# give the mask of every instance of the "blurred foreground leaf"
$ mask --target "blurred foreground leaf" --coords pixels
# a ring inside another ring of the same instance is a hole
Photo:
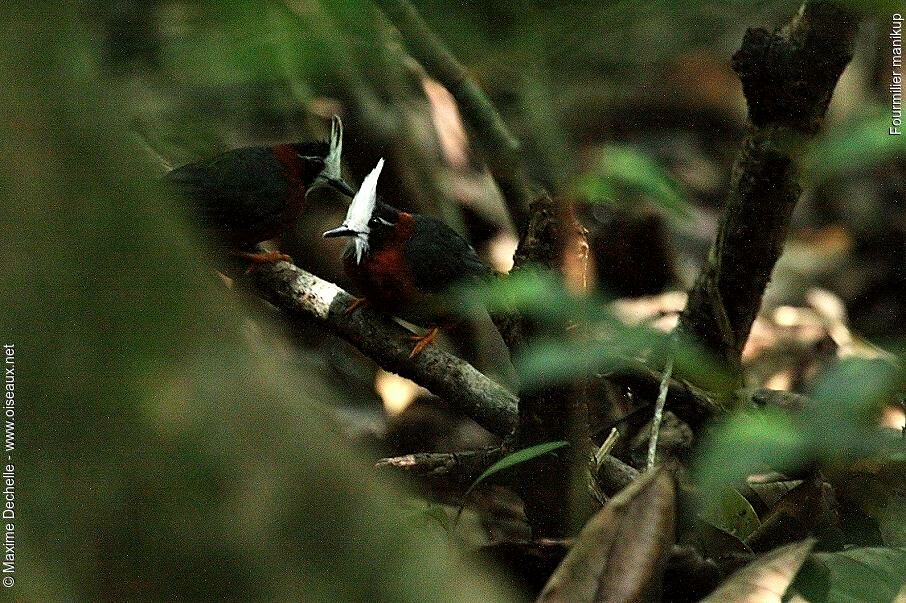
[[[815,388],[812,405],[794,414],[768,410],[734,415],[716,427],[704,441],[697,465],[698,480],[705,500],[715,500],[724,487],[740,483],[747,475],[769,468],[779,471],[793,469],[808,461],[817,460],[830,464],[894,450],[895,443],[884,437],[876,426],[877,415],[885,403],[891,399],[902,385],[903,373],[889,362],[850,358],[839,362],[828,370]]]
[[[620,320],[601,296],[575,296],[553,275],[539,271],[521,270],[515,274],[504,276],[476,286],[465,288],[455,292],[460,309],[467,314],[478,315],[482,312],[504,313],[517,311],[523,315],[551,327],[550,332],[564,335],[533,340],[513,361],[525,387],[566,382],[582,377],[625,367],[639,358],[650,356],[652,352],[663,353],[670,342],[670,335],[643,324],[627,324]],[[682,337],[673,348],[675,374],[711,391],[725,391],[733,385],[731,378],[698,344]],[[567,325],[585,324],[586,337],[569,337]]]
[[[903,590],[906,585],[906,549],[901,549],[879,548],[859,548],[833,553],[817,553],[812,555],[802,569],[793,587],[812,603],[847,603],[856,601],[866,603],[890,603],[904,594]]]
[[[793,468],[806,457],[809,450],[807,440],[797,424],[788,416],[775,411],[766,411],[750,414],[741,412],[715,427],[714,431],[703,444],[697,468],[702,499],[712,506],[718,506],[724,488],[740,483],[751,473],[771,467],[779,471]]]
[[[601,151],[601,157],[594,172],[579,181],[579,191],[592,203],[619,203],[626,194],[642,195],[662,209],[672,218],[679,221],[687,221],[692,213],[690,201],[674,178],[648,155],[636,149],[626,146],[607,145]]]
[[[559,322],[599,316],[600,304],[596,301],[576,297],[570,294],[560,281],[552,274],[537,270],[525,269],[510,275],[504,275],[475,286],[466,287],[454,292],[467,313],[519,311],[529,316],[542,320]]]
[[[906,151],[906,137],[889,134],[891,125],[890,108],[873,111],[871,116],[837,126],[818,139],[810,148],[803,160],[803,175],[806,180],[814,184],[820,183],[834,177],[840,177],[860,171],[902,156]]]
[[[578,377],[629,367],[633,359],[664,339],[659,333],[627,327],[616,331],[613,337],[609,337],[605,340],[578,340],[554,339],[538,341],[531,344],[528,349],[515,359],[515,364],[523,386],[528,387],[557,383],[568,382]]]
[[[392,488],[375,480],[370,467],[350,448],[321,401],[336,395],[313,356],[288,356],[262,317],[252,314],[208,267],[207,250],[197,245],[181,217],[181,207],[159,189],[154,169],[143,163],[144,152],[127,133],[119,89],[95,70],[97,49],[64,4],[12,3],[0,49],[0,182],[3,267],[0,273],[0,338],[16,345],[21,411],[14,454],[22,477],[16,499],[23,511],[16,525],[24,556],[17,568],[15,594],[19,600],[176,600],[443,601],[506,600],[505,596],[475,569],[462,569],[442,532],[431,539],[409,525]]]
[[[774,550],[761,556],[731,576],[715,591],[700,603],[781,603],[783,596],[795,578],[799,569],[805,561],[814,544],[814,540],[807,540],[802,542],[794,543]]]
[[[650,359],[653,366],[658,364],[668,349],[674,360],[674,375],[709,391],[728,392],[734,383],[729,373],[698,345],[682,337],[675,344],[671,344],[671,335],[643,325],[628,325],[609,315],[605,307],[598,322],[588,329],[593,333],[591,337],[570,339],[566,336],[533,341],[513,360],[524,386],[531,386],[568,382],[578,378],[632,367],[640,359]]]

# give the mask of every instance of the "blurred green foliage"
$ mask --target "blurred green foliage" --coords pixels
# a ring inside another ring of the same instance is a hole
[[[842,178],[873,167],[906,154],[906,139],[901,135],[891,135],[888,131],[891,126],[890,108],[876,108],[866,111],[867,116],[849,121],[832,128],[818,139],[810,148],[803,159],[803,177],[811,184],[820,184],[835,178]]]
[[[507,455],[492,465],[473,481],[464,494],[463,499],[467,499],[470,493],[479,485],[489,478],[498,473],[505,470],[554,452],[570,444],[565,441],[555,441],[553,442],[547,442],[521,449]]]
[[[607,145],[601,151],[601,155],[596,168],[582,178],[577,186],[585,199],[593,203],[625,204],[629,195],[641,195],[643,199],[650,201],[667,213],[671,218],[680,222],[689,220],[692,214],[692,203],[681,187],[669,173],[646,154],[633,148]]]
[[[669,350],[673,356],[675,373],[713,391],[726,392],[734,387],[734,381],[728,372],[699,346],[686,338],[657,330],[644,324],[632,325],[620,320],[608,306],[608,299],[598,294],[576,295],[568,291],[562,282],[551,274],[524,268],[515,274],[459,292],[463,300],[461,306],[468,311],[477,312],[485,310],[495,313],[517,311],[549,328],[550,336],[536,338],[513,359],[523,387],[568,382],[577,378],[628,367],[637,359],[646,358],[657,364]],[[564,329],[573,332],[574,336],[563,336]],[[581,329],[572,328],[581,324]]]
[[[906,549],[874,548],[856,548],[836,553],[817,553],[810,556],[790,589],[816,603],[846,603],[850,602],[885,603],[897,600],[901,596],[906,568]]]
[[[877,428],[877,419],[883,404],[888,403],[903,385],[903,372],[887,361],[850,358],[835,363],[820,380],[813,393],[814,404],[803,412],[794,414],[775,410],[762,410],[755,413],[739,413],[715,427],[700,449],[696,473],[703,501],[717,501],[725,487],[741,483],[746,476],[767,469],[795,472],[814,460],[830,466],[839,461],[880,455],[903,454],[906,443],[900,439],[887,437]]]

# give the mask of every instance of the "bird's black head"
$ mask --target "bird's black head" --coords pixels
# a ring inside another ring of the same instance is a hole
[[[292,143],[291,146],[300,158],[304,158],[319,162],[323,168],[324,160],[328,154],[330,149],[329,143],[325,141],[316,141],[314,142],[306,142]]]
[[[329,142],[310,142],[289,144],[302,166],[302,177],[307,193],[320,186],[329,186],[349,196],[353,196],[355,191],[343,180],[341,171],[342,151],[342,122],[338,116],[334,116],[332,123],[331,138]]]
[[[287,145],[295,155],[294,159],[299,165],[303,183],[307,188],[311,188],[324,169],[325,165],[325,159],[329,151],[329,143],[321,141],[316,142],[308,142],[294,143]]]
[[[368,223],[370,231],[368,235],[369,247],[374,250],[383,249],[390,241],[394,236],[396,228],[399,224],[401,213],[400,211],[378,200],[375,209]]]

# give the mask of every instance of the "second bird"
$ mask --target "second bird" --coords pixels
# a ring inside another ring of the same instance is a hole
[[[382,159],[364,181],[350,206],[344,224],[324,233],[325,237],[351,237],[343,256],[345,271],[367,301],[380,310],[429,329],[427,335],[413,337],[417,342],[409,357],[415,356],[434,340],[440,326],[455,322],[456,309],[450,296],[446,295],[453,286],[477,281],[490,276],[492,272],[479,258],[467,241],[443,222],[433,217],[401,211],[377,200],[377,182],[384,163]]]

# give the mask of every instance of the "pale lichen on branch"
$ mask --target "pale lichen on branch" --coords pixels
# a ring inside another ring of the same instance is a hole
[[[332,331],[351,343],[385,369],[413,380],[435,394],[447,400],[488,430],[505,437],[515,428],[517,397],[463,360],[431,345],[415,358],[409,358],[411,344],[408,331],[390,319],[366,308],[347,314],[346,310],[354,298],[337,286],[287,262],[256,268],[252,276],[259,295],[284,311],[311,316],[321,321]]]

